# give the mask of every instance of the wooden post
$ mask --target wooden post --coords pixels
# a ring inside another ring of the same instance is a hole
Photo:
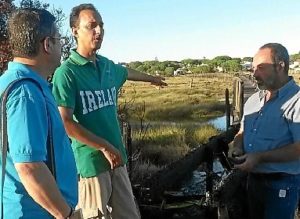
[[[123,143],[128,153],[128,166],[129,178],[131,181],[132,171],[132,144],[131,131],[131,127],[129,123],[127,122],[122,122],[122,127]]]
[[[241,121],[243,116],[244,108],[244,83],[242,80],[240,84],[241,89],[240,87],[241,91],[240,89],[240,106],[239,104],[240,110],[239,110],[240,112],[240,116],[239,120]]]
[[[238,90],[236,98],[237,98],[236,107],[238,116],[238,120],[242,119],[240,117],[240,111],[241,113],[240,109],[240,105],[241,105],[240,101],[242,100],[240,100],[241,94],[240,96],[241,92],[241,83],[239,79],[238,81],[238,85],[237,83]]]
[[[232,120],[234,124],[235,118],[235,108],[236,98],[235,100],[236,96],[236,80],[234,80],[233,85],[233,91],[232,106]]]
[[[229,99],[229,91],[226,87],[225,94],[225,107],[226,123],[226,129],[227,131],[230,125],[231,125],[230,123],[230,119],[231,113]]]
[[[190,84],[190,88],[194,87],[193,86],[193,78],[191,78]]]
[[[132,180],[132,173],[133,169],[132,166],[133,160],[132,145],[131,128],[130,124],[127,121],[127,146],[128,154],[129,160],[128,158],[129,172],[129,179]]]
[[[235,115],[238,117],[236,118],[233,117],[233,122],[238,121],[239,121],[242,119],[243,113],[244,95],[244,84],[242,80],[241,79],[237,79],[234,84],[234,95],[233,100],[234,98],[233,107],[234,111],[233,115]]]
[[[211,150],[211,148],[206,147],[205,150],[206,165],[207,170],[206,173],[206,192],[211,195],[213,190],[213,161],[214,159],[213,154],[213,150]]]

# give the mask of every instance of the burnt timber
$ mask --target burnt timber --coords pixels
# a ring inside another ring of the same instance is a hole
[[[239,128],[235,126],[236,127],[232,127],[225,132],[217,136],[212,137],[208,143],[204,145],[200,145],[197,149],[195,149],[186,155],[181,159],[177,161],[172,163],[148,178],[143,182],[141,183],[145,189],[149,192],[148,197],[153,202],[159,202],[163,200],[163,191],[171,190],[175,187],[179,186],[182,181],[193,171],[198,168],[200,164],[204,162],[209,163],[213,161],[214,155],[221,153],[223,150],[226,154],[228,151],[228,145],[233,139]]]

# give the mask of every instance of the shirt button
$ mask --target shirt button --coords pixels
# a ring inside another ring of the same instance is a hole
[[[252,144],[250,142],[249,147],[252,147]]]

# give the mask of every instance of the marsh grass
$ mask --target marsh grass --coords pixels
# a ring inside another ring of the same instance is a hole
[[[208,142],[209,138],[220,133],[220,131],[216,129],[211,125],[204,125],[200,127],[192,125],[188,126],[172,126],[150,127],[142,133],[138,130],[134,130],[132,135],[133,139],[133,150],[138,154],[137,159],[134,159],[133,166],[131,173],[131,180],[134,184],[138,184],[167,165],[181,158],[189,152],[193,148],[195,148]]]
[[[168,127],[150,127],[142,134],[138,131],[133,131],[133,143],[135,147],[141,150],[142,159],[150,159],[154,164],[161,165],[171,162],[186,154],[190,150],[185,140],[185,129],[178,127],[170,126]]]
[[[124,110],[128,120],[139,120],[142,116],[145,121],[196,121],[194,120],[203,121],[224,114],[224,103],[225,89],[227,88],[232,92],[232,76],[225,74],[211,74],[213,75],[200,76],[194,77],[190,76],[170,77],[165,79],[169,86],[164,88],[158,89],[148,83],[126,82],[122,89],[119,99],[119,108]]]
[[[224,115],[224,103],[225,89],[228,88],[232,93],[232,86],[233,76],[224,74],[208,74],[195,77],[191,76],[183,76],[166,78],[167,87],[159,89],[147,83],[126,82],[122,89],[119,98],[119,108],[125,120],[129,121],[134,124],[132,132],[133,147],[133,151],[138,152],[138,157],[135,161],[133,166],[133,181],[135,182],[147,175],[158,170],[165,165],[177,160],[184,156],[192,149],[207,142],[210,137],[218,134],[220,131],[215,128],[211,125],[204,125],[200,123],[219,116]]]
[[[207,143],[211,137],[219,134],[221,130],[217,130],[213,125],[207,124],[198,128],[187,128],[186,135],[186,140],[189,146],[193,147],[193,148],[203,144]]]
[[[150,159],[154,164],[159,165],[163,165],[177,160],[187,154],[191,149],[208,142],[209,138],[212,136],[217,135],[220,131],[215,128],[211,125],[206,125],[200,126],[190,125],[188,126],[168,126],[150,127],[142,133],[140,131],[136,130],[133,131],[133,145],[135,149],[139,149],[141,152],[141,158],[145,160]]]

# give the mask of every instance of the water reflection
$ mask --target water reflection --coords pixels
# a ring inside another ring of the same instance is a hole
[[[226,129],[226,116],[220,116],[222,117],[218,117],[214,119],[208,121],[208,122],[206,123],[211,124],[216,128],[222,131],[225,131]]]
[[[181,188],[180,192],[187,196],[192,196],[205,195],[206,189],[206,172],[202,172],[204,171],[200,169],[193,171],[192,176],[184,182],[182,187]],[[222,177],[223,173],[224,175],[225,170],[222,165],[218,159],[216,159],[213,164],[213,171],[218,177]]]
[[[189,125],[198,126],[200,127],[207,124],[211,124],[212,125],[217,129],[224,131],[226,130],[226,116],[221,116],[207,121],[205,122],[190,121],[186,122],[181,122],[163,121],[156,121],[146,122],[144,123],[148,124],[153,127],[160,126],[185,126]],[[139,122],[131,121],[130,123],[133,128],[140,128],[140,124]]]

